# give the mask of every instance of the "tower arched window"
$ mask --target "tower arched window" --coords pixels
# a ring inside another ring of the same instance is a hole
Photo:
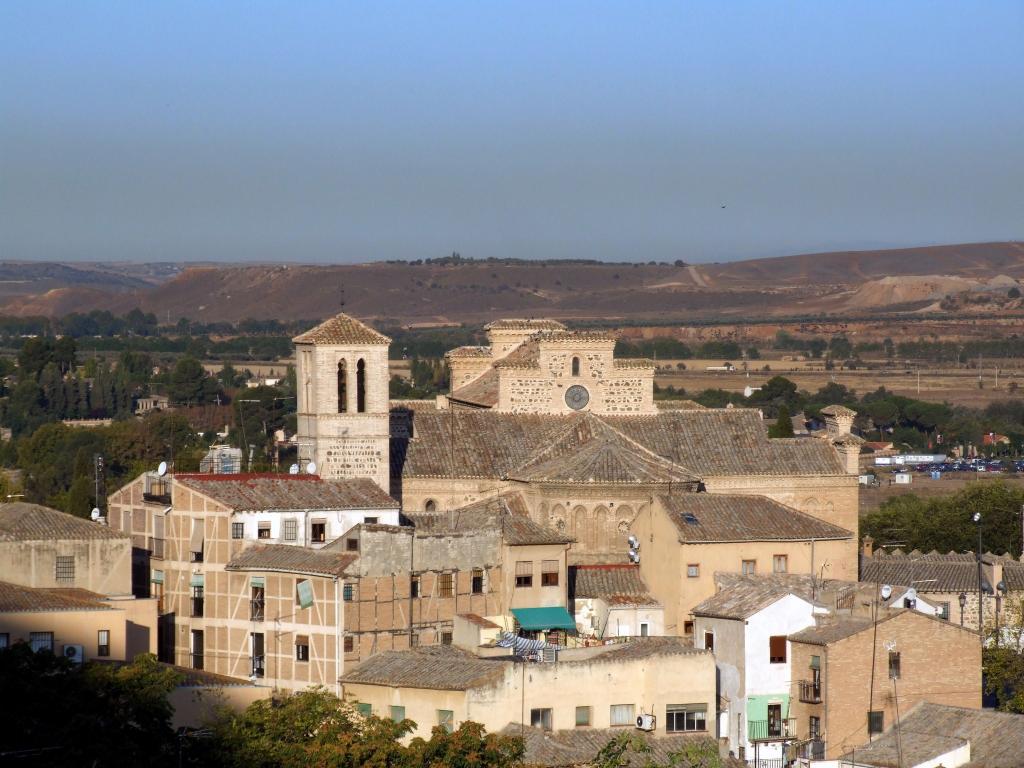
[[[357,362],[356,381],[357,412],[361,413],[366,411],[366,395],[365,372],[365,361],[361,359]]]
[[[571,375],[575,377],[580,375],[580,361],[579,357],[573,357],[571,363]]]
[[[436,512],[437,508],[436,501],[432,499],[428,499],[424,504],[424,508],[425,512],[430,513]]]
[[[347,369],[345,360],[338,361],[337,380],[337,396],[338,400],[337,413],[345,413],[347,410]]]

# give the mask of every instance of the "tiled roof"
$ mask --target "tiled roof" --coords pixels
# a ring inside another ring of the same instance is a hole
[[[500,629],[501,627],[497,624],[476,614],[470,613],[458,614],[458,617],[466,620],[478,627],[486,629]]]
[[[626,358],[622,359],[615,359],[612,367],[620,369],[652,369],[656,367],[656,363],[652,360],[643,358]]]
[[[492,355],[492,350],[490,346],[463,346],[452,349],[445,353],[445,357],[454,358],[488,358]]]
[[[500,732],[506,736],[523,737],[525,750],[524,764],[549,768],[574,768],[592,765],[599,752],[611,741],[622,734],[622,729],[604,729],[584,728],[547,732],[537,728],[511,723]],[[717,741],[703,734],[649,735],[640,731],[631,731],[633,737],[643,742],[650,751],[646,752],[627,751],[623,756],[620,765],[635,768],[651,765],[674,765],[680,768],[698,768],[698,764],[687,762],[673,762],[673,755],[688,745],[705,743],[718,754]],[[746,768],[745,762],[727,758],[720,763],[725,768]]]
[[[898,765],[897,759],[902,748],[902,765],[914,765],[933,759],[965,742],[970,742],[970,760],[964,768],[1019,768],[1024,754],[1024,715],[983,709],[976,709],[922,702],[902,716],[898,731],[894,727],[871,742],[856,749],[856,763],[865,765],[890,767]]]
[[[526,481],[618,484],[699,482],[700,477],[648,451],[591,414],[583,414],[574,418],[568,429],[548,447],[535,455],[527,462],[509,473],[509,478]]]
[[[647,416],[593,416],[652,453],[701,477],[765,475],[845,475],[845,471],[834,449],[826,441],[770,439],[758,412],[744,409],[707,409],[703,410],[673,410]],[[504,477],[550,447],[580,415],[503,414],[488,410],[464,410],[453,413],[426,407],[411,407],[413,438],[407,442],[393,440],[392,473],[412,477]]]
[[[402,651],[381,653],[371,657],[342,676],[342,683],[358,683],[441,690],[466,690],[500,680],[504,676],[509,657],[486,659],[455,647],[442,645],[423,647]]]
[[[554,330],[563,330],[567,327],[561,322],[551,319],[542,318],[536,319],[514,318],[507,318],[494,321],[484,326],[484,330],[527,330],[531,331]]]
[[[745,541],[830,540],[852,538],[853,533],[762,496],[734,495],[703,493],[675,493],[658,495],[658,502],[676,525],[681,543]]]
[[[0,612],[6,613],[19,612],[102,610],[111,610],[113,606],[103,601],[101,595],[81,589],[48,589],[32,588],[0,581]]]
[[[840,641],[872,627],[872,619],[864,617],[838,616],[840,617],[831,617],[817,626],[802,630],[789,636],[790,641],[824,646]],[[974,636],[977,643],[977,632],[960,626],[956,624],[912,609],[897,608],[885,611],[877,621],[879,625],[902,617],[906,620],[925,622],[934,622],[936,628],[922,630],[926,632],[946,630],[964,632]]]
[[[263,475],[232,475],[180,474],[174,476],[175,481],[212,498],[232,509],[242,511],[266,510],[323,509],[397,509],[400,505],[371,480],[364,478],[337,480],[324,480],[314,475],[267,474]]]
[[[722,589],[693,608],[692,614],[702,616],[741,620],[747,619],[781,599],[795,592],[782,586],[778,581],[747,579]]]
[[[457,401],[488,408],[496,406],[499,400],[499,373],[493,366],[471,382],[453,391],[449,396],[451,400]]]
[[[717,590],[726,590],[744,584],[759,584],[770,585],[782,592],[792,594],[812,602],[821,601],[826,594],[848,594],[863,586],[853,581],[819,578],[808,574],[776,573],[767,573],[750,575],[733,572],[716,571],[713,576]],[[873,589],[875,585],[865,585]]]
[[[535,368],[539,367],[539,343],[536,337],[532,337],[523,342],[517,347],[505,356],[494,363],[495,368]]]
[[[628,564],[617,564],[613,565],[580,565],[570,568],[570,597],[575,599],[586,598],[602,598],[619,605],[625,604],[644,605],[656,605],[657,601],[651,596],[640,575],[639,566]]]
[[[861,558],[860,575],[861,581],[903,586],[910,586],[913,582],[920,593],[973,591],[978,589],[978,572],[975,553],[954,553],[942,554],[935,552],[925,554],[916,551],[906,554],[899,552],[887,554],[879,549],[871,556]],[[983,557],[988,562],[997,562],[1003,565],[1003,578],[1009,591],[1014,592],[1024,590],[1024,564],[1008,556],[997,556],[987,552]]]
[[[545,332],[537,337],[542,342],[576,342],[585,344],[598,342],[601,343],[614,343],[618,338],[617,334],[604,331],[594,330],[565,330]]]
[[[390,338],[381,334],[362,322],[348,315],[341,313],[294,338],[293,342],[298,344],[341,345],[347,344],[364,345],[387,345],[391,342]]]
[[[300,546],[268,544],[251,546],[241,551],[224,567],[228,570],[262,570],[330,576],[339,576],[344,574],[347,567],[358,559],[355,554],[345,552],[336,547],[329,546],[321,549],[312,549]]]
[[[654,403],[659,410],[669,411],[667,410],[708,410],[708,408],[695,401],[686,399],[678,400],[674,398],[669,400],[659,400]]]
[[[0,504],[0,541],[88,540],[117,539],[128,539],[127,535],[98,523],[73,516],[45,506],[22,502]]]
[[[856,411],[838,404],[834,404],[821,409],[820,413],[824,415],[841,416],[856,416]]]
[[[418,534],[445,535],[460,533],[500,531],[505,542],[513,546],[539,544],[570,544],[574,539],[535,522],[529,516],[525,503],[518,493],[509,493],[481,501],[453,510],[434,513],[407,513]]]

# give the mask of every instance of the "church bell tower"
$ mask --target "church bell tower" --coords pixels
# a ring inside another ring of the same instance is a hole
[[[389,491],[389,397],[388,346],[392,340],[347,314],[339,314],[293,339],[296,351],[297,423],[300,466],[314,460],[319,475],[325,478],[370,478],[385,491]]]

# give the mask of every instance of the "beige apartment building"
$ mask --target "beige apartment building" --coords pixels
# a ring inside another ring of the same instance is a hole
[[[681,638],[639,638],[628,642],[559,651],[553,661],[525,662],[505,649],[489,647],[465,648],[445,646],[384,653],[373,657],[343,675],[344,696],[364,712],[398,720],[408,718],[416,722],[415,735],[428,737],[434,725],[453,730],[466,720],[482,723],[489,733],[500,731],[510,723],[525,723],[557,735],[563,731],[612,728],[635,733],[642,715],[644,732],[655,736],[676,735],[714,735],[717,700],[714,659],[710,651],[698,650]]]
[[[876,623],[864,617],[832,617],[812,627],[790,635],[792,687],[790,709],[803,765],[813,765],[820,760],[834,760],[886,731],[896,720],[898,710],[905,713],[921,702],[976,709],[981,707],[981,642],[977,633],[911,609],[884,610]]]

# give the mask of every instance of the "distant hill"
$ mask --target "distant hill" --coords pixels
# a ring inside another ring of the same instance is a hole
[[[346,311],[364,317],[412,323],[475,322],[509,314],[584,319],[654,319],[735,318],[916,310],[931,307],[948,294],[1005,289],[1024,277],[1024,245],[1016,242],[955,245],[888,250],[810,254],[707,265],[632,264],[588,262],[472,261],[409,264],[392,262],[355,265],[230,265],[0,264],[0,313],[57,315],[100,308],[120,314],[137,306],[173,321],[180,317],[206,321],[235,321],[247,318],[316,319],[340,310],[342,300]]]

